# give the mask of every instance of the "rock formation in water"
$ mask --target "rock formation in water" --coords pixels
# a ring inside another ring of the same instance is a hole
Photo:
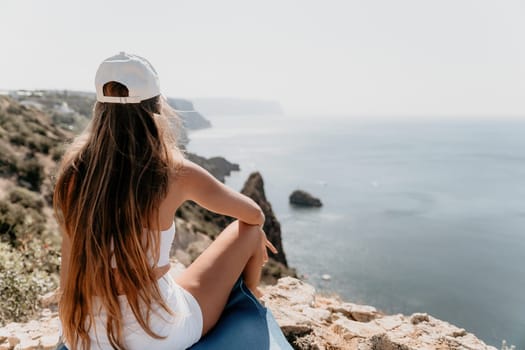
[[[178,209],[176,216],[183,220],[177,223],[177,236],[180,232],[180,241],[175,241],[172,250],[173,255],[186,265],[195,260],[198,256],[225,227],[234,220],[233,218],[217,214],[207,210],[192,202],[186,202]],[[274,284],[278,278],[285,276],[296,276],[296,271],[288,266],[282,243],[280,224],[272,210],[271,205],[266,199],[263,180],[259,173],[253,173],[249,177],[244,186],[242,193],[250,197],[260,206],[264,213],[266,218],[265,223],[263,228],[266,233],[269,240],[278,250],[278,254],[269,253],[269,260],[263,268],[262,275],[263,282],[267,284]],[[182,244],[178,248],[177,244]]]
[[[322,204],[321,200],[313,196],[307,192],[302,190],[296,190],[290,195],[289,199],[290,203],[298,206],[309,207],[320,207],[323,205]]]
[[[279,253],[275,254],[269,252],[269,256],[287,266],[288,266],[282,243],[281,234],[281,226],[274,213],[271,205],[265,195],[263,178],[259,172],[254,172],[249,177],[245,183],[241,192],[254,200],[262,209],[266,218],[263,228],[269,240],[277,249]]]

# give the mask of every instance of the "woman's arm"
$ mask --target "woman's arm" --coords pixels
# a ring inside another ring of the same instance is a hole
[[[211,211],[236,218],[240,221],[254,225],[263,225],[265,218],[261,208],[250,198],[228,187],[216,179],[207,171],[198,165],[186,159],[184,159],[182,168],[177,181],[179,191],[183,191],[183,196],[185,200],[191,200]]]

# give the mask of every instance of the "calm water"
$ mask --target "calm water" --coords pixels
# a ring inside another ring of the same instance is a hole
[[[250,172],[259,170],[263,176],[267,195],[282,225],[284,248],[290,264],[320,290],[337,292],[347,300],[370,304],[390,313],[426,312],[473,332],[488,343],[499,347],[502,339],[525,350],[525,122],[508,120],[401,121],[332,120],[324,118],[294,118],[267,116],[236,118],[210,116],[214,128],[191,133],[190,150],[206,156],[221,155],[241,165],[241,171],[227,179],[227,184],[239,190]],[[325,205],[320,209],[296,209],[288,205],[288,196],[296,188],[304,189],[321,198]],[[327,273],[333,278],[324,282],[320,276]]]

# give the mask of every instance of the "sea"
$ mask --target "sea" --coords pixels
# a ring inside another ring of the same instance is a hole
[[[404,313],[425,312],[463,328],[499,349],[504,339],[519,350],[525,349],[525,120],[500,118],[375,118],[330,116],[245,115],[241,116],[207,115],[213,128],[191,132],[188,150],[207,157],[222,156],[240,165],[240,169],[225,180],[228,186],[239,191],[250,173],[258,171],[263,175],[266,194],[282,227],[283,246],[290,266],[295,267],[303,278],[323,293],[336,293],[348,301],[372,305],[387,313]],[[289,196],[295,189],[302,189],[321,199],[324,205],[320,208],[298,208],[289,204]]]

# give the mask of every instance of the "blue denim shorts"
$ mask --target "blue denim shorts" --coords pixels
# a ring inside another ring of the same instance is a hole
[[[245,285],[241,276],[233,287],[223,313],[217,323],[209,332],[190,348],[192,350],[215,350],[219,349],[240,350],[248,349],[253,350],[291,350],[293,349],[286,339],[270,310],[262,305]],[[58,343],[56,350],[68,350],[64,344]]]
[[[241,276],[236,282],[229,297],[227,304],[217,324],[202,338],[189,349],[196,350],[228,349],[235,350],[247,349],[254,350],[278,350],[282,349],[289,350],[293,349],[286,339],[270,310],[262,305],[245,285]]]

